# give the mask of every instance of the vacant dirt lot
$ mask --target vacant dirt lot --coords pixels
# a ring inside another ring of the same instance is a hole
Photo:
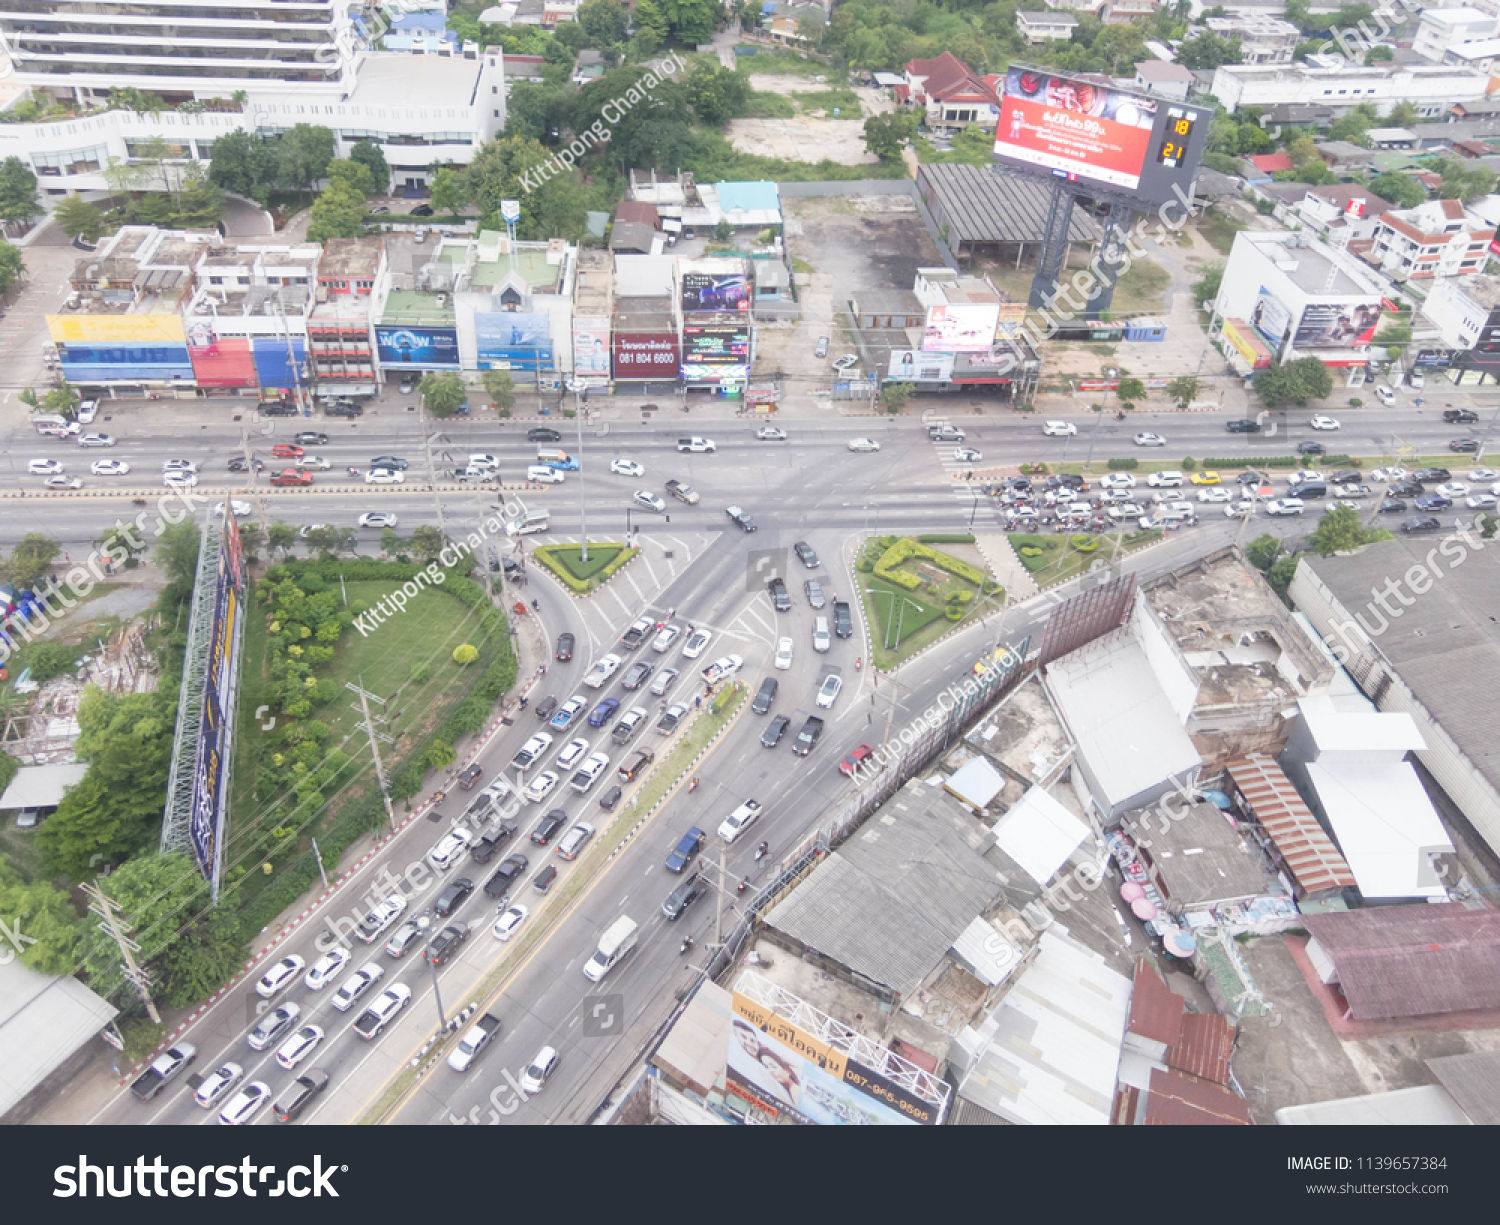
[[[863,139],[863,125],[858,115],[847,119],[824,119],[801,117],[790,119],[737,119],[730,121],[726,132],[731,144],[740,151],[755,155],[814,163],[827,159],[847,165],[874,163],[879,159],[866,151]]]

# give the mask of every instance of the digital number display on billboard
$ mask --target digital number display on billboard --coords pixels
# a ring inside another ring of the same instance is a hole
[[[428,369],[456,369],[460,366],[456,328],[428,328],[376,327],[376,339],[379,361],[382,366],[396,365]]]
[[[1293,338],[1294,347],[1298,349],[1341,348],[1369,346],[1380,321],[1381,305],[1377,298],[1367,303],[1359,304],[1335,303],[1312,303],[1305,307]]]
[[[681,305],[684,313],[695,313],[743,310],[748,311],[750,306],[750,289],[748,277],[743,273],[722,273],[683,271],[681,283]]]
[[[614,377],[619,379],[678,378],[680,361],[678,339],[674,333],[617,333],[612,336]]]
[[[685,325],[683,329],[683,363],[699,365],[746,365],[749,360],[749,329],[742,325]]]
[[[1143,203],[1159,203],[1178,196],[1189,200],[1191,181],[1201,159],[1211,114],[1203,109],[1104,86],[1073,76],[1013,65],[1005,75],[994,152],[998,159],[1046,171],[1069,180],[1115,188],[1140,195]]]

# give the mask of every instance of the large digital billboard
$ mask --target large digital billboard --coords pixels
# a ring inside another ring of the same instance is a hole
[[[726,1063],[726,1081],[730,1089],[775,1117],[785,1115],[797,1122],[826,1125],[907,1125],[940,1123],[940,1109],[790,1022],[737,990],[732,996],[733,1015]]]
[[[1187,202],[1206,140],[1211,112],[1101,85],[1085,79],[1035,68],[1012,66],[1005,76],[994,150],[996,158],[1045,171],[1061,178],[1119,189],[1138,195],[1144,203],[1159,203],[1179,197]]]
[[[544,313],[502,312],[475,312],[474,319],[477,359],[481,367],[503,364],[509,368],[525,370],[553,369],[554,361],[549,316]],[[456,349],[453,363],[457,365]]]
[[[1294,347],[1300,349],[1367,347],[1371,343],[1380,320],[1381,306],[1379,299],[1372,298],[1369,302],[1360,304],[1336,303],[1311,303],[1305,307],[1293,338]]]
[[[219,337],[210,323],[193,323],[188,329],[188,349],[195,380],[201,388],[245,388],[260,386],[252,344],[248,338]]]
[[[730,273],[683,271],[681,285],[681,304],[684,313],[695,313],[740,310],[748,311],[750,306],[750,287],[747,275],[742,271]]]
[[[685,325],[683,329],[683,363],[702,365],[746,365],[749,360],[749,327],[741,324]]]
[[[460,365],[456,329],[451,328],[377,326],[375,332],[379,362],[383,367],[398,366],[426,369],[457,369]]]
[[[678,339],[675,333],[616,333],[612,336],[614,375],[615,379],[674,379],[678,378],[680,361]]]
[[[929,353],[988,352],[994,343],[1000,310],[1000,303],[950,303],[928,307],[922,349]]]

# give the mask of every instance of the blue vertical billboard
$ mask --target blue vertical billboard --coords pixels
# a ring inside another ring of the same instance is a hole
[[[237,527],[232,517],[226,523],[215,575],[216,593],[204,688],[203,709],[195,758],[189,837],[192,854],[200,872],[216,886],[222,855],[222,840],[226,803],[226,762],[230,741],[237,662],[235,655],[244,579],[244,561]]]
[[[382,369],[394,367],[433,370],[458,370],[460,363],[456,327],[423,327],[377,326],[375,330],[378,359]]]
[[[306,346],[304,338],[293,336],[289,345],[286,337],[258,337],[253,340],[253,353],[258,386],[264,389],[294,389],[306,381]]]
[[[555,363],[549,318],[546,314],[514,312],[475,312],[474,321],[478,365],[483,369],[496,367],[530,371],[555,369]]]

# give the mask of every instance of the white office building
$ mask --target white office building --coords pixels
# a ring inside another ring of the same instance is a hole
[[[1444,114],[1455,102],[1474,101],[1487,97],[1488,75],[1458,67],[1442,65],[1400,65],[1386,62],[1368,66],[1343,63],[1335,67],[1293,64],[1259,66],[1227,65],[1216,68],[1210,91],[1231,114],[1242,108],[1287,105],[1316,105],[1336,108],[1372,104],[1380,115],[1388,114],[1399,102],[1410,101],[1424,119]]]
[[[1493,14],[1470,7],[1430,8],[1422,12],[1412,44],[1413,51],[1436,63],[1445,62],[1445,53],[1469,43],[1484,41],[1495,37],[1497,21]]]

